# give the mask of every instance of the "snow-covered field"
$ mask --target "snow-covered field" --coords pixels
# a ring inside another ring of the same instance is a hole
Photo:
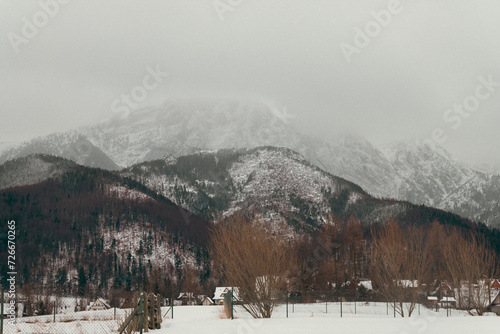
[[[340,318],[340,305],[336,303],[323,304],[289,305],[289,319],[286,318],[286,308],[283,306],[276,310],[271,319],[253,319],[240,308],[236,306],[235,320],[221,319],[222,307],[217,306],[211,307],[194,306],[190,307],[177,307],[174,312],[174,319],[165,319],[162,328],[154,333],[192,333],[219,334],[223,333],[266,334],[284,333],[288,334],[321,333],[361,333],[380,334],[396,333],[400,334],[423,333],[455,333],[475,333],[488,334],[499,333],[500,327],[500,317],[472,317],[463,312],[452,310],[451,316],[446,316],[446,310],[442,309],[438,312],[428,310],[422,307],[418,316],[418,308],[412,318],[402,318],[398,315],[394,318],[393,310],[389,307],[388,316],[386,303],[356,304],[356,314],[352,303],[343,303],[343,314]]]
[[[293,305],[289,303],[288,318],[286,318],[286,306],[281,306],[275,311],[271,319],[253,319],[239,306],[235,307],[235,320],[224,319],[223,306],[182,306],[174,308],[174,320],[169,316],[163,319],[162,329],[150,332],[159,334],[166,333],[182,334],[191,333],[218,334],[232,333],[239,334],[268,334],[284,333],[288,334],[321,333],[379,333],[383,334],[394,333],[401,334],[424,333],[449,334],[465,333],[498,334],[500,327],[500,317],[495,316],[473,317],[463,312],[452,310],[448,317],[446,310],[442,309],[437,312],[422,308],[416,309],[411,318],[401,318],[398,314],[395,319],[393,310],[384,303],[364,303],[358,302],[355,310],[354,303],[343,303],[342,308],[343,314],[340,318],[340,304],[336,303],[300,304]],[[80,321],[70,321],[69,318],[56,323],[45,322],[50,320],[50,316],[39,317],[38,322],[20,323],[14,328],[8,325],[6,333],[114,333],[118,327],[118,320],[112,320],[111,310],[99,312],[78,312]],[[163,308],[163,314],[167,313],[167,308]]]

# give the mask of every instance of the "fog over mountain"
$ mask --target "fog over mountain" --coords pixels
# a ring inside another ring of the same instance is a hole
[[[416,139],[425,140],[433,137],[457,159],[473,165],[488,165],[488,170],[498,170],[500,159],[495,143],[499,142],[500,71],[498,65],[500,54],[498,38],[500,3],[493,0],[477,2],[449,0],[436,2],[424,1],[350,1],[263,0],[234,2],[214,1],[153,0],[148,2],[115,0],[103,1],[0,1],[0,82],[0,120],[0,143],[25,140],[94,123],[111,117],[121,112],[164,103],[169,98],[189,98],[202,97],[242,99],[254,99],[286,108],[292,124],[305,134],[322,138],[341,132],[358,133],[376,145]]]
[[[485,173],[462,163],[442,147],[421,142],[408,141],[385,147],[374,144],[360,135],[333,133],[321,139],[302,134],[289,121],[290,115],[283,109],[258,101],[199,99],[171,99],[167,103],[116,116],[100,123],[35,139],[13,148],[0,151],[0,163],[34,154],[42,153],[67,158],[86,166],[114,170],[158,159],[171,159],[195,153],[228,149],[240,149],[270,146],[290,149],[301,155],[309,162],[334,175],[355,183],[373,196],[399,199],[444,209],[492,226],[500,226],[500,209],[498,201],[500,194],[500,175],[493,173]],[[15,185],[18,180],[33,180],[36,175],[31,175],[32,165],[21,167],[6,163],[0,170],[6,174],[3,183]],[[304,177],[302,182],[309,183],[310,177]],[[7,175],[11,170],[15,171],[12,177]]]

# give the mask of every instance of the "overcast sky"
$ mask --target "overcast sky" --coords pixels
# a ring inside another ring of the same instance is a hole
[[[296,115],[294,121],[309,133],[320,134],[342,131],[356,131],[377,144],[399,140],[430,139],[434,130],[444,146],[460,159],[474,164],[485,163],[500,165],[500,85],[486,84],[482,81],[500,82],[500,0],[459,1],[411,0],[356,1],[350,0],[156,0],[63,0],[28,1],[0,0],[0,142],[17,141],[93,123],[112,115],[111,102],[141,84],[149,68],[171,73],[138,106],[159,104],[168,97],[228,96],[264,99],[285,106],[290,114]],[[467,102],[472,112],[463,109],[462,113],[446,110]],[[40,3],[49,4],[45,12]]]

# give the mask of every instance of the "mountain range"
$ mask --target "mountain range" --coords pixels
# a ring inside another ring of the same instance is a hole
[[[403,201],[373,197],[356,184],[324,171],[307,160],[298,152],[285,148],[264,146],[251,149],[228,149],[200,152],[178,157],[171,156],[137,164],[119,171],[111,171],[83,166],[63,158],[39,154],[11,160],[0,166],[0,220],[16,222],[18,283],[41,291],[93,296],[114,291],[136,291],[142,286],[166,295],[177,293],[188,287],[193,277],[207,292],[214,289],[218,275],[212,275],[211,259],[209,253],[210,231],[214,222],[239,211],[252,214],[274,233],[286,234],[292,240],[311,240],[332,223],[357,219],[368,235],[371,228],[394,220],[404,225],[431,227],[435,220],[448,227],[452,226],[485,238],[487,243],[500,253],[500,231],[448,212]],[[2,273],[7,271],[7,251],[0,251]],[[6,233],[2,233],[1,243],[6,244]],[[0,230],[6,232],[7,223]]]
[[[496,227],[500,227],[500,175],[481,172],[456,160],[445,150],[439,147],[435,149],[416,142],[399,143],[389,148],[378,148],[360,135],[330,134],[321,139],[304,135],[289,122],[294,117],[283,110],[262,102],[248,101],[189,99],[174,99],[156,107],[149,107],[127,114],[119,115],[95,125],[34,139],[20,145],[4,149],[0,154],[0,163],[34,153],[43,153],[68,158],[82,165],[110,170],[128,169],[135,165],[166,158],[171,159],[206,151],[250,149],[265,146],[288,148],[300,154],[305,160],[327,172],[359,185],[367,193],[379,198],[392,198],[435,207]]]

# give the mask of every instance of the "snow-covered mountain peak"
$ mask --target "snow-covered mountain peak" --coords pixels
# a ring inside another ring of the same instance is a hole
[[[162,105],[144,108],[127,114],[119,114],[96,125],[36,139],[0,153],[0,163],[12,159],[34,153],[44,153],[65,157],[84,165],[112,169],[127,167],[147,161],[162,160],[173,166],[178,161],[174,158],[200,152],[213,152],[217,150],[228,150],[250,149],[263,146],[286,147],[302,154],[306,160],[332,174],[358,184],[369,193],[378,197],[390,197],[422,204],[432,205],[477,219],[478,208],[458,209],[471,202],[474,195],[477,208],[484,204],[488,209],[480,214],[485,223],[493,223],[492,219],[499,221],[496,212],[500,210],[488,198],[498,196],[494,179],[454,159],[450,153],[440,147],[433,148],[418,141],[399,143],[383,150],[361,136],[344,133],[330,133],[323,139],[306,136],[293,127],[292,116],[284,108],[273,103],[250,100],[222,99],[195,99],[171,98]],[[457,191],[467,181],[471,190],[466,193]]]

